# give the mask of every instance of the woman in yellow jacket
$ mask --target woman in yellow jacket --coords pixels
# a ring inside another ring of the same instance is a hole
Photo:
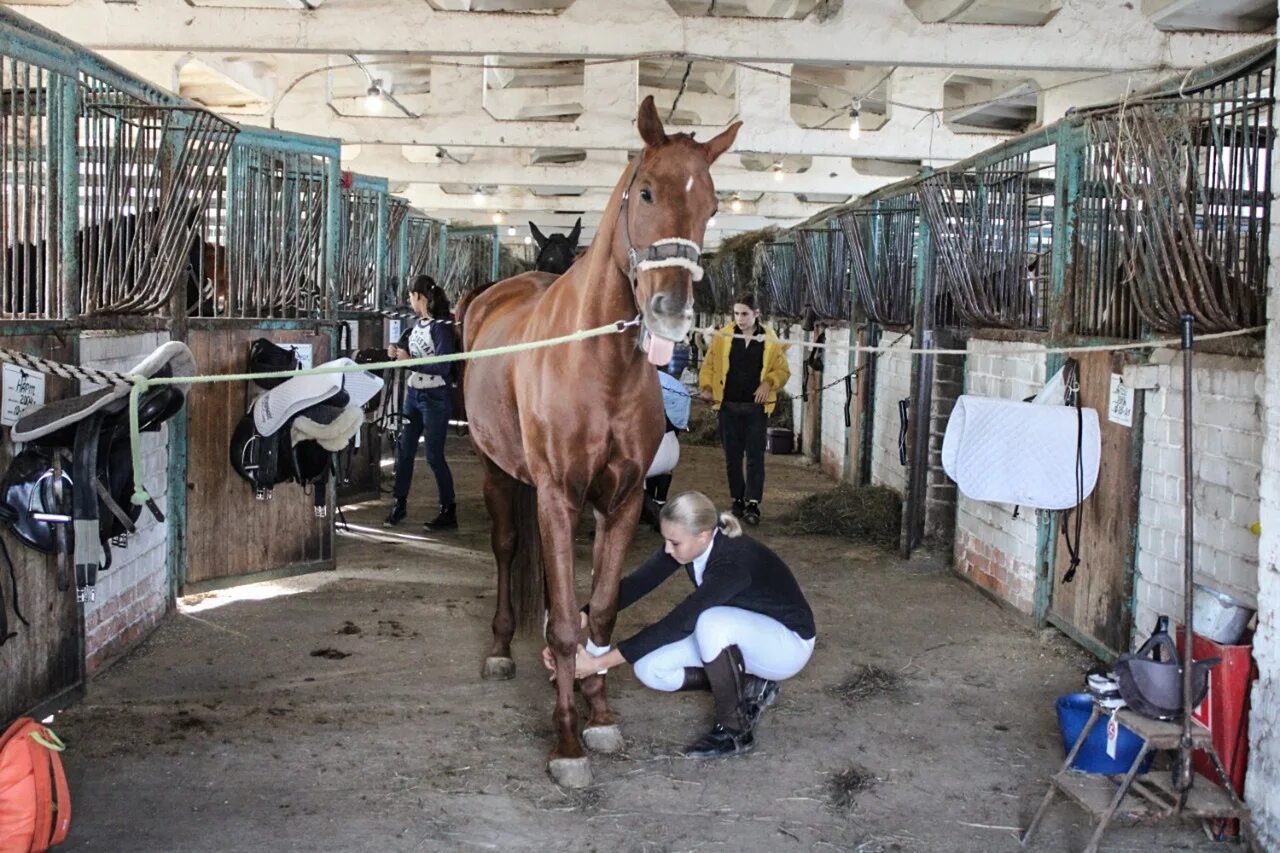
[[[719,429],[725,456],[733,513],[752,526],[759,523],[765,476],[764,459],[768,416],[775,408],[778,392],[791,376],[785,353],[786,349],[773,331],[760,323],[754,293],[743,293],[738,296],[733,307],[734,322],[725,326],[711,342],[700,372],[701,397],[706,401],[713,403],[719,414]]]

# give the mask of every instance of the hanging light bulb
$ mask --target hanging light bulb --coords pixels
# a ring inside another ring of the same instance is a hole
[[[708,229],[716,227],[716,217],[712,215],[709,219],[706,226]]]
[[[475,188],[472,198],[473,205],[477,206],[483,206],[485,199],[485,194],[481,188]]]
[[[492,221],[495,225],[499,225],[503,224],[504,220],[504,215],[500,210],[492,214]]]
[[[730,201],[730,208],[733,213],[740,213],[743,208],[743,202],[736,196]]]
[[[773,166],[773,177],[776,182],[784,181],[785,175],[783,171],[782,161],[777,161]]]
[[[516,236],[516,229],[514,225],[509,225],[507,229],[507,236],[512,237]]]
[[[856,100],[851,105],[849,114],[850,122],[848,133],[850,139],[855,141],[859,139],[860,135],[860,102]]]
[[[523,241],[525,245],[531,245],[533,242],[531,235],[525,235]]]
[[[366,112],[374,113],[380,113],[383,107],[384,99],[379,80],[373,80],[367,91],[365,101]]]

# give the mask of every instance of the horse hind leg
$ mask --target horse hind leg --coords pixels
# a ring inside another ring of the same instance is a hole
[[[515,628],[515,616],[511,593],[511,570],[517,543],[517,536],[515,522],[517,482],[486,457],[481,455],[484,465],[484,497],[491,520],[491,543],[497,566],[497,601],[492,624],[493,642],[482,669],[482,677],[487,680],[504,680],[514,677],[515,665],[511,655],[511,643]]]

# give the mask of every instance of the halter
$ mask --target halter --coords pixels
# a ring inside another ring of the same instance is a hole
[[[645,155],[643,150],[636,163],[622,197],[621,215],[624,239],[627,245],[628,273],[634,300],[638,274],[642,271],[666,267],[679,267],[689,270],[694,282],[700,281],[705,273],[700,263],[701,247],[692,241],[681,237],[660,238],[641,250],[636,248],[630,234],[628,213],[630,192],[637,177]]]

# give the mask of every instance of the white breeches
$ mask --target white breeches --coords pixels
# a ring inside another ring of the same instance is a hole
[[[664,435],[654,458],[646,475],[646,479],[652,477],[672,472],[678,463],[680,454],[680,449],[676,431],[667,431]]]
[[[693,635],[656,649],[634,663],[636,677],[645,685],[657,690],[672,692],[683,686],[685,667],[698,667],[715,658],[729,645],[738,645],[747,672],[770,680],[779,681],[795,676],[807,663],[814,649],[815,639],[804,639],[770,616],[738,608],[722,606],[709,609],[699,615]]]

